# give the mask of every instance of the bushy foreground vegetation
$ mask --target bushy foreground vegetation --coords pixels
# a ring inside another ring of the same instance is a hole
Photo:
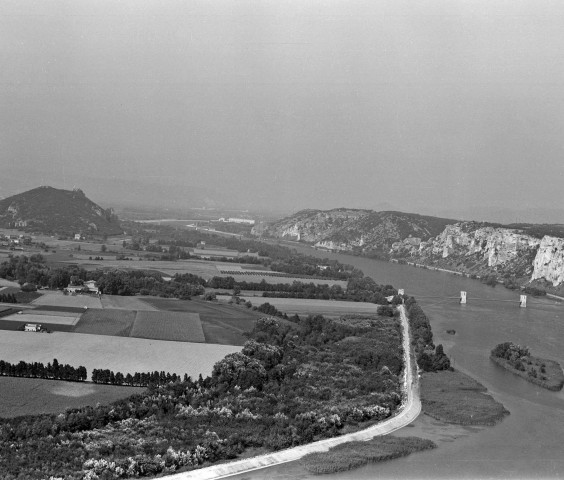
[[[414,452],[436,448],[436,444],[430,440],[413,437],[397,437],[388,435],[374,438],[368,441],[357,441],[349,442],[333,447],[326,452],[318,452],[307,454],[300,461],[306,470],[316,474],[326,474],[347,471],[369,464],[406,456]]]
[[[564,385],[564,374],[559,363],[554,361],[531,356],[529,349],[525,346],[521,346],[508,341],[497,345],[491,352],[491,359],[501,366],[533,383],[553,391],[558,391],[562,389]]]
[[[234,458],[250,447],[259,452],[284,448],[339,434],[344,428],[349,431],[389,417],[401,403],[400,377],[403,367],[400,324],[396,317],[367,318],[365,323],[327,320],[317,315],[296,323],[270,318],[259,319],[242,351],[228,355],[215,365],[211,377],[194,382],[190,379],[150,387],[147,392],[112,404],[68,410],[58,415],[44,415],[0,420],[0,470],[5,480],[57,477],[96,479],[136,477],[194,468],[205,463]]]

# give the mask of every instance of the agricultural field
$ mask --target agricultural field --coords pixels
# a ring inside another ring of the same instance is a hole
[[[37,314],[35,311],[30,309],[31,310],[25,310],[20,314],[13,314],[2,318],[3,321],[10,321],[22,323],[37,323],[41,324],[64,325],[73,326],[79,321],[79,315],[76,314],[68,316],[68,312],[61,312],[64,314],[61,315],[41,313]]]
[[[94,406],[98,403],[105,404],[142,392],[144,388],[105,385],[89,383],[57,381],[52,380],[9,377],[0,376],[0,414],[1,418],[10,418],[23,415],[50,414],[63,412],[68,408],[77,408],[89,405]]]
[[[101,300],[102,307],[112,309],[135,310],[139,311],[146,310],[155,311],[156,309],[138,297],[130,296],[102,295]]]
[[[96,297],[88,295],[65,295],[61,292],[55,292],[51,291],[32,301],[33,306],[53,306],[74,307],[103,308],[100,299]]]
[[[89,309],[84,312],[79,321],[75,326],[73,332],[75,333],[129,337],[135,320],[136,315],[136,311],[131,311],[115,309]]]
[[[199,314],[206,342],[211,344],[232,345],[242,346],[248,339],[242,333],[252,330],[257,319],[265,315],[240,306],[228,305],[224,302],[207,302],[195,299],[188,301],[151,297],[144,300],[159,309],[171,312],[186,312]]]
[[[253,297],[241,297],[242,300],[249,301],[255,306],[259,306],[264,303],[268,303],[272,305],[280,311],[289,315],[297,314],[301,316],[310,314],[314,315],[319,314],[328,317],[332,317],[341,316],[349,314],[376,314],[379,305],[370,303],[360,302],[353,302],[330,300],[308,299]]]
[[[138,311],[130,335],[131,337],[173,341],[192,342],[206,342],[199,314],[195,313],[162,311]]]
[[[74,366],[86,366],[89,376],[93,369],[108,369],[125,374],[138,372],[163,371],[182,375],[186,373],[196,379],[200,373],[204,376],[210,375],[214,364],[228,354],[240,351],[241,347],[236,346],[154,340],[126,337],[118,337],[60,332],[54,332],[50,334],[13,331],[2,331],[0,338],[0,356],[2,360],[17,363],[21,360],[28,362],[52,362],[55,357],[61,363],[67,363]]]

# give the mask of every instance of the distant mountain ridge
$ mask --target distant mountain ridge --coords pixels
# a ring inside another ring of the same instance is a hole
[[[554,291],[564,289],[564,224],[517,224],[505,225],[483,222],[462,222],[457,220],[392,211],[381,212],[340,208],[326,211],[318,210],[305,210],[267,225],[263,224],[257,225],[251,232],[256,235],[301,241],[322,249],[360,254],[398,260],[451,270],[478,276],[495,275],[499,281],[511,281],[515,286],[533,282]]]
[[[456,220],[392,211],[377,212],[370,210],[339,208],[331,210],[303,210],[295,214],[268,225],[260,225],[253,229],[253,234],[293,239],[310,243],[318,247],[332,250],[351,251],[357,250],[366,253],[373,251],[381,252],[387,254],[392,244],[410,237],[428,239],[439,234],[449,224],[456,222]]]
[[[7,228],[17,228],[27,231],[39,232],[47,234],[61,234],[70,235],[75,233],[104,235],[119,234],[123,231],[115,214],[112,209],[104,209],[87,198],[83,191],[79,189],[68,190],[58,189],[47,186],[42,186],[25,192],[0,200],[0,227]]]

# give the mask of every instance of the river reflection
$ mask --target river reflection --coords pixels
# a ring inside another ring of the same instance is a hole
[[[564,302],[529,297],[527,309],[519,308],[519,293],[508,290],[501,286],[494,288],[483,285],[477,281],[451,274],[345,255],[322,252],[299,246],[297,250],[322,258],[326,257],[356,266],[378,283],[391,284],[415,296],[431,320],[435,343],[442,343],[453,360],[455,367],[479,380],[512,413],[496,427],[468,428],[446,425],[422,415],[414,424],[395,433],[399,435],[414,435],[433,439],[439,445],[437,449],[335,475],[324,475],[323,479],[454,478],[513,478],[564,478],[564,393],[545,390],[506,371],[489,360],[489,351],[498,343],[509,341],[527,345],[536,356],[553,359],[564,365]],[[298,461],[233,477],[240,479],[306,479],[321,478],[303,471]],[[458,299],[461,290],[468,291],[468,303],[460,306]],[[455,329],[456,335],[446,334],[449,329]]]

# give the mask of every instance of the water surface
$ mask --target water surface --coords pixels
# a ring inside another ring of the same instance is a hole
[[[413,479],[452,478],[479,479],[564,478],[564,392],[552,392],[523,380],[491,362],[488,353],[498,343],[509,341],[527,345],[534,355],[555,360],[564,365],[564,303],[546,298],[528,298],[527,309],[519,308],[519,293],[498,286],[494,288],[486,286],[475,280],[451,274],[341,254],[332,254],[298,246],[298,251],[355,265],[378,283],[391,284],[416,297],[430,319],[436,344],[442,343],[457,368],[477,379],[487,387],[496,400],[502,402],[511,414],[496,427],[468,428],[443,424],[423,415],[413,425],[395,433],[401,435],[416,435],[431,438],[439,445],[437,449],[335,475],[323,475],[324,479]],[[321,477],[309,474],[296,462],[232,477],[240,479],[312,479]],[[468,291],[468,303],[460,306],[458,299],[461,290]],[[457,330],[455,335],[446,334],[447,329]]]

